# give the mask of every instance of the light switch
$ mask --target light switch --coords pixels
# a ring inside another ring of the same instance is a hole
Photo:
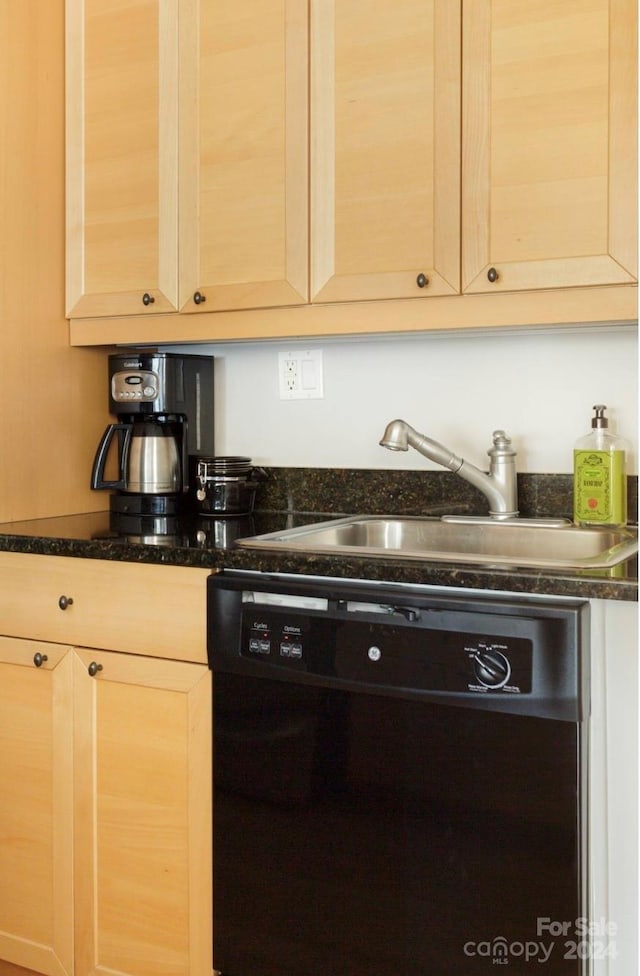
[[[309,391],[315,390],[317,385],[316,370],[316,364],[314,360],[306,358],[301,361],[301,366],[302,390]]]

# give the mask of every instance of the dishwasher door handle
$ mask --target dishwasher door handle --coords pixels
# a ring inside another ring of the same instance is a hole
[[[403,616],[408,622],[417,622],[421,617],[421,609],[414,607],[389,605],[388,608],[389,613]]]

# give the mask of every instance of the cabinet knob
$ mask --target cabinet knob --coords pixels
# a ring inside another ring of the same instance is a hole
[[[206,296],[205,296],[197,290],[193,296],[193,300],[196,305],[203,304],[206,300]]]
[[[62,595],[59,599],[58,604],[59,608],[64,611],[74,603],[73,598]]]
[[[145,292],[142,297],[142,301],[145,306],[155,303],[155,298],[150,294]]]
[[[97,673],[103,670],[103,665],[93,661],[88,665],[88,674],[92,677],[96,677]]]
[[[33,661],[34,665],[39,668],[42,664],[48,660],[48,656],[44,655],[39,652],[34,653]]]
[[[499,279],[499,273],[495,267],[490,267],[487,272],[487,277],[490,282],[493,283]]]
[[[423,273],[419,273],[416,279],[416,283],[419,288],[423,288],[427,286],[429,282],[428,277]]]

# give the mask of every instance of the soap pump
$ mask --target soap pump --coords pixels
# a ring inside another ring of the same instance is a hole
[[[596,403],[593,407],[594,415],[591,421],[591,432],[576,441],[573,454],[574,464],[574,522],[579,525],[625,525],[627,520],[627,488],[626,463],[629,451],[627,441],[609,432],[608,428],[609,422],[605,414],[606,405]]]

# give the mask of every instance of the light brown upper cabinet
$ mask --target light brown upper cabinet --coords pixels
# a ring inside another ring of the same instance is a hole
[[[637,126],[636,85],[637,0],[525,0],[472,0],[463,3],[463,32],[462,279],[464,292],[553,288],[633,282],[637,275]]]
[[[317,0],[311,3],[311,300],[323,302],[454,294],[459,291],[460,85],[460,7],[451,0],[396,0],[392,3],[373,3],[369,0]]]
[[[302,335],[635,318],[637,314],[637,11],[633,0],[243,0],[68,0],[68,309],[73,343],[177,341]]]
[[[67,315],[74,317],[122,315],[144,311],[172,311],[178,308],[177,171],[178,0],[66,0],[67,62]]]
[[[308,301],[308,23],[306,0],[212,0],[206,3],[184,0],[180,5],[180,162],[179,207],[180,241],[180,308],[187,312],[291,305]]]
[[[191,0],[67,0],[68,281],[67,312],[71,318],[176,311],[209,311],[293,304],[308,301],[308,108],[307,5],[305,0],[254,0],[250,3],[218,0],[204,4]]]

